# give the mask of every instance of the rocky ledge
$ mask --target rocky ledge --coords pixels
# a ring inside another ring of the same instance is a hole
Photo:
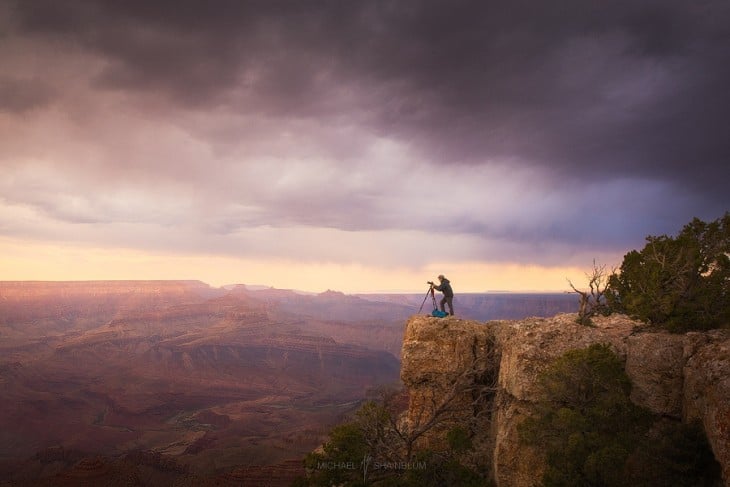
[[[488,411],[474,410],[474,388],[465,388],[470,397],[456,398],[452,403],[470,404],[472,408],[455,408],[463,418],[457,415],[456,421],[473,420],[481,415],[486,416],[482,438],[477,438],[482,454],[491,464],[495,483],[500,486],[534,486],[544,471],[544,455],[519,443],[517,426],[532,413],[539,396],[537,377],[554,359],[571,349],[584,348],[594,343],[609,344],[625,364],[625,369],[633,384],[631,396],[632,401],[658,414],[687,422],[700,420],[715,456],[722,467],[725,485],[730,487],[730,330],[717,330],[679,335],[647,330],[643,324],[621,315],[595,318],[592,328],[576,324],[576,314],[564,314],[549,318],[534,318],[516,321],[494,321],[483,323],[452,318],[443,319],[415,316],[408,321],[403,344],[401,377],[410,394],[408,420],[421,421],[443,402],[442,398],[454,392],[453,385],[458,381],[480,381],[493,387],[494,395]]]

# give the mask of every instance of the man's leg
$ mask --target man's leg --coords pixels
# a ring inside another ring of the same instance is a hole
[[[443,312],[445,312],[445,302],[446,304],[448,299],[445,295],[440,301],[440,310]]]
[[[453,296],[445,298],[448,305],[450,311],[450,315],[454,316],[453,301]]]

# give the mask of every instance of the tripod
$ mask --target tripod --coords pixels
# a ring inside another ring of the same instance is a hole
[[[426,295],[419,309],[418,313],[420,314],[421,311],[427,299],[429,294],[431,295],[434,309],[437,309],[437,305],[436,301],[435,296],[433,285],[431,285],[427,291]]]

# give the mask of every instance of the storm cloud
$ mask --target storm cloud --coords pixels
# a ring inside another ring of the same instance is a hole
[[[342,261],[422,264],[417,242],[429,239],[456,259],[523,262],[556,265],[600,254],[621,254],[650,234],[674,233],[693,216],[714,220],[730,207],[726,181],[730,180],[730,5],[726,1],[510,2],[338,2],[48,1],[26,0],[0,3],[0,161],[4,175],[0,187],[0,229],[3,235],[122,244],[131,247]]]

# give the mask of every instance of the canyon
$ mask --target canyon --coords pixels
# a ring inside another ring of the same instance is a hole
[[[82,485],[86,480],[111,484],[111,479],[128,478],[132,485],[204,485],[207,481],[235,485],[244,480],[266,477],[271,485],[285,485],[302,472],[301,457],[325,441],[329,429],[355,410],[374,389],[399,383],[400,359],[405,325],[423,300],[423,295],[346,295],[332,290],[320,294],[241,285],[214,288],[198,281],[89,281],[81,282],[0,282],[0,477],[21,485]],[[479,319],[490,316],[506,318],[575,309],[576,297],[568,295],[458,295],[458,314]],[[431,312],[429,302],[422,313]]]
[[[179,472],[166,475],[193,475],[204,478],[235,474],[236,468],[248,468],[248,477],[256,473],[249,467],[282,464],[299,458],[322,442],[329,428],[360,402],[368,389],[398,381],[399,359],[382,347],[368,348],[357,341],[376,346],[384,325],[368,334],[366,324],[359,324],[364,340],[356,340],[354,326],[290,312],[265,292],[254,299],[243,286],[221,292],[197,282],[144,282],[30,283],[3,283],[0,288],[0,475],[28,485],[59,475],[74,475],[72,467],[83,457],[102,457],[101,463],[88,463],[84,476],[94,466],[116,472],[114,458],[134,459],[146,451],[175,460]],[[402,337],[402,323],[390,334]]]

